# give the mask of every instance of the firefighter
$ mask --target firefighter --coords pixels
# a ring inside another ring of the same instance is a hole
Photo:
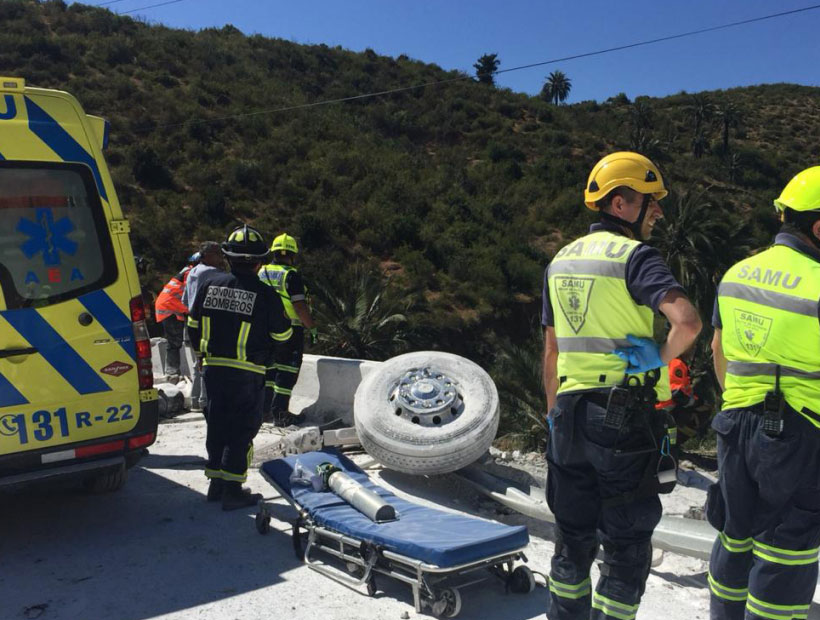
[[[176,383],[180,380],[180,351],[183,343],[185,320],[189,309],[182,301],[188,275],[193,267],[200,261],[198,252],[189,257],[184,268],[170,279],[157,297],[155,303],[155,315],[157,323],[162,325],[166,340],[166,355],[165,372],[167,382]]]
[[[292,333],[279,297],[271,288],[261,283],[256,274],[269,252],[261,232],[244,224],[230,232],[221,248],[230,265],[230,273],[211,272],[198,289],[188,319],[188,325],[192,342],[201,361],[207,396],[207,431],[206,446],[208,457],[205,474],[210,480],[207,496],[208,501],[222,501],[222,508],[226,511],[253,505],[262,497],[242,488],[253,453],[253,440],[261,426],[264,395],[265,367],[274,343],[287,341]]]
[[[712,343],[716,372],[723,391],[723,408],[712,421],[718,440],[719,482],[710,488],[706,515],[719,534],[712,551],[708,577],[711,593],[711,619],[807,618],[817,583],[820,533],[820,309],[820,166],[801,171],[787,184],[774,204],[781,216],[782,226],[771,247],[730,267],[720,284],[713,319],[715,331]]]
[[[585,189],[585,205],[601,216],[585,236],[560,249],[545,272],[542,318],[545,327],[544,378],[551,430],[547,451],[548,466],[547,499],[556,519],[556,545],[551,564],[548,616],[549,620],[614,618],[628,620],[635,619],[651,563],[651,537],[662,513],[658,492],[664,490],[657,475],[663,459],[669,460],[669,437],[654,410],[656,396],[669,397],[668,375],[664,366],[691,346],[701,328],[699,316],[656,249],[643,244],[663,214],[658,202],[668,194],[660,171],[648,158],[633,152],[617,152],[604,157],[593,167]],[[665,342],[659,346],[653,339],[654,312],[662,311],[671,326]],[[604,548],[601,576],[593,592],[589,569],[600,545]]]
[[[260,269],[259,278],[274,289],[281,299],[294,333],[288,341],[276,345],[272,364],[267,368],[265,385],[266,389],[265,414],[270,416],[274,423],[280,426],[286,426],[300,423],[301,417],[288,412],[290,400],[302,364],[304,345],[304,331],[308,329],[312,345],[317,342],[318,333],[307,302],[307,290],[300,273],[294,265],[299,250],[296,239],[286,233],[282,233],[274,239],[271,247],[272,261]]]

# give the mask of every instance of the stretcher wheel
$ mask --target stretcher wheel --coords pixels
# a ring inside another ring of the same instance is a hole
[[[448,588],[441,591],[432,605],[432,613],[438,617],[451,618],[455,617],[460,613],[462,603],[460,593],[457,589],[452,588]]]
[[[512,592],[525,594],[533,592],[535,588],[535,580],[532,571],[528,566],[520,565],[513,570],[509,578],[509,587]]]
[[[271,517],[263,511],[260,511],[256,513],[255,522],[256,528],[260,535],[265,535],[269,533],[270,529],[270,525]]]
[[[358,437],[367,453],[387,468],[411,474],[424,475],[448,473],[467,466],[482,456],[489,448],[498,428],[499,418],[499,400],[497,390],[491,378],[480,366],[465,358],[450,353],[423,351],[397,356],[383,363],[360,383],[354,398],[354,421]]]

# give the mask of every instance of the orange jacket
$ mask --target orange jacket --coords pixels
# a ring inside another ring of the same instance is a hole
[[[182,296],[185,289],[187,278],[192,266],[187,266],[181,271],[169,280],[157,297],[155,304],[156,316],[156,322],[159,323],[172,315],[179,321],[185,320],[185,316],[188,312],[188,308],[182,303]]]
[[[675,394],[684,395],[687,399],[693,396],[693,388],[687,364],[679,358],[675,358],[670,361],[668,367],[672,397],[670,400],[657,403],[655,408],[660,409],[674,406],[679,402],[675,400]]]

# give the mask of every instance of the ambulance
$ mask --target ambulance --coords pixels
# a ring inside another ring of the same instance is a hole
[[[55,477],[80,479],[91,492],[115,491],[125,482],[127,469],[135,464],[155,440],[158,426],[158,397],[153,385],[151,351],[137,271],[129,238],[129,225],[122,212],[102,153],[107,143],[107,124],[103,119],[85,114],[75,98],[61,91],[27,87],[23,79],[0,77],[0,489]]]

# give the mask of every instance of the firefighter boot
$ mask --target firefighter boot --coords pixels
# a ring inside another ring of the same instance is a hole
[[[222,499],[224,487],[224,480],[217,478],[211,478],[207,493],[207,502],[214,502],[219,501]]]
[[[253,506],[257,504],[262,498],[262,494],[253,493],[248,489],[242,487],[240,482],[232,481],[225,481],[223,486],[222,503],[222,509],[228,511]]]

